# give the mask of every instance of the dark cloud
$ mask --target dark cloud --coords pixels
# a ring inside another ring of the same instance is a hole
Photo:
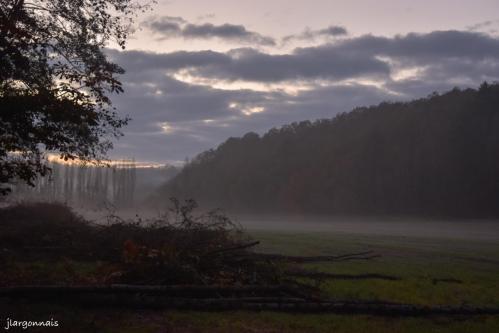
[[[348,32],[347,32],[346,28],[345,28],[341,26],[330,26],[326,28],[319,30],[318,33],[319,35],[338,36],[343,35],[347,35]]]
[[[489,20],[481,22],[480,22],[473,25],[467,27],[467,30],[472,31],[479,31],[486,32],[490,34],[497,34],[499,27],[499,20]]]
[[[107,53],[114,61],[122,66],[129,72],[141,72],[145,70],[159,70],[174,71],[182,69],[200,67],[222,65],[232,62],[230,55],[209,50],[203,51],[179,51],[165,54],[141,51],[133,51],[121,52],[114,50],[108,50]]]
[[[449,58],[464,58],[473,59],[496,58],[499,53],[499,39],[481,33],[464,31],[454,31],[437,31],[425,34],[420,34],[412,33],[391,38],[368,35],[344,40],[333,46],[337,49],[350,53],[361,53],[373,56],[384,56],[407,59],[414,63],[423,63],[434,60]]]
[[[138,51],[107,51],[111,58],[128,71],[123,77],[125,92],[113,100],[120,113],[131,115],[133,120],[125,131],[125,136],[118,144],[113,156],[134,156],[138,159],[153,161],[180,160],[216,146],[230,136],[239,136],[249,131],[264,132],[272,127],[295,121],[332,117],[339,112],[348,111],[357,106],[374,104],[388,100],[406,100],[425,96],[435,91],[444,91],[455,87],[477,87],[483,80],[494,81],[499,79],[499,39],[482,33],[466,31],[438,31],[425,34],[411,34],[391,37],[365,36],[344,38],[331,43],[313,47],[298,48],[288,54],[271,54],[248,48],[232,50],[228,52],[201,51],[193,52],[180,51],[162,54]],[[179,81],[185,73],[201,78],[229,83],[233,81],[247,81],[270,85],[277,83],[292,86],[307,82],[309,89],[292,94],[277,90],[259,91],[246,89],[227,90]]]
[[[286,44],[294,40],[299,41],[315,41],[319,37],[323,37],[327,38],[343,36],[349,35],[347,29],[341,26],[330,25],[326,28],[317,30],[313,30],[307,27],[302,33],[294,35],[289,35],[282,38],[282,43]]]
[[[249,43],[255,43],[263,45],[275,45],[275,41],[269,37],[263,36],[257,33],[249,31],[242,25],[224,24],[219,26],[208,23],[199,25],[193,24],[189,24],[184,27],[182,31],[182,36],[186,38],[219,38],[227,40],[243,41]]]
[[[242,49],[230,52],[231,61],[227,63],[212,64],[192,69],[191,72],[196,75],[231,81],[242,80],[258,82],[274,82],[303,79],[343,79],[362,76],[385,75],[389,74],[389,68],[385,62],[372,57],[366,58],[362,54],[348,55],[337,52],[333,49],[306,48],[297,50],[291,54],[277,55],[268,54],[249,49]]]
[[[393,62],[400,67],[417,66],[445,66],[446,62],[457,60],[457,62],[497,62],[499,51],[499,39],[480,33],[457,31],[439,31],[426,34],[411,34],[389,38],[369,35],[345,39],[332,44],[326,44],[314,47],[298,48],[288,54],[269,54],[251,48],[237,49],[224,53],[209,51],[187,52],[183,51],[164,54],[142,53],[138,58],[133,54],[125,55],[122,63],[125,68],[139,69],[152,67],[169,71],[185,70],[196,76],[232,81],[276,82],[303,79],[321,79],[340,80],[364,77],[385,78],[395,69]]]
[[[179,17],[161,17],[152,19],[142,24],[147,27],[152,31],[160,36],[161,39],[176,37],[181,37],[187,39],[210,39],[217,38],[225,41],[242,43],[247,44],[255,44],[267,46],[274,46],[276,44],[274,39],[246,29],[243,25],[226,24],[216,25],[210,23],[198,24],[190,23]]]
[[[472,25],[467,27],[468,30],[473,31],[479,31],[485,28],[487,28],[494,24],[494,23],[498,21],[486,20],[488,21],[483,21]]]
[[[309,92],[299,96],[279,95],[270,96],[266,93],[251,93],[249,98],[244,92],[207,89],[198,98],[205,106],[204,111],[200,104],[196,103],[194,108],[190,109],[188,104],[182,104],[183,116],[170,103],[166,103],[170,97],[164,96],[153,102],[150,98],[136,99],[132,96],[122,95],[123,100],[117,105],[120,110],[124,109],[133,110],[131,114],[133,119],[113,152],[114,156],[134,156],[137,160],[156,161],[181,161],[187,156],[192,157],[204,150],[215,147],[230,136],[239,136],[249,131],[254,131],[262,134],[271,128],[295,121],[308,119],[329,118],[340,112],[349,110],[357,105],[371,104],[387,98],[387,94],[373,87],[357,86],[341,86]],[[231,109],[227,104],[238,101],[242,105],[265,107],[265,112],[247,116],[235,109]],[[199,93],[183,93],[186,99],[198,95]],[[170,131],[162,131],[161,126],[166,122]],[[127,87],[127,91],[135,88]]]
[[[200,51],[192,52],[182,51],[164,54],[151,53],[138,51],[132,51],[125,53],[114,51],[108,52],[114,60],[125,68],[135,72],[150,69],[163,70],[167,72],[174,72],[180,70],[186,70],[193,75],[232,81],[238,80],[260,82],[275,82],[299,79],[312,79],[316,78],[333,79],[343,79],[362,76],[389,75],[389,66],[385,62],[374,57],[367,57],[361,54],[349,54],[338,52],[335,48],[324,47],[322,48],[310,48],[296,49],[292,54],[274,55],[265,53],[252,49],[238,49],[225,53],[210,51]]]

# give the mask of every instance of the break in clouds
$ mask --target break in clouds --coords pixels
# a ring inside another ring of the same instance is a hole
[[[114,98],[115,106],[133,119],[125,131],[125,137],[118,142],[113,153],[117,156],[133,156],[140,160],[163,162],[181,161],[187,156],[192,157],[204,150],[214,147],[230,136],[240,136],[249,131],[261,133],[273,127],[296,121],[329,118],[358,106],[370,105],[384,101],[407,100],[458,87],[475,87],[485,80],[494,81],[499,78],[499,39],[493,35],[472,30],[464,31],[438,31],[385,37],[371,35],[351,36],[344,27],[332,26],[318,30],[306,30],[293,36],[284,36],[280,41],[249,30],[240,25],[192,24],[181,18],[165,17],[149,21],[145,26],[167,42],[169,38],[178,37],[197,39],[217,38],[238,45],[226,52],[208,50],[155,53],[143,51],[109,51],[110,58],[127,70],[123,78],[126,94]],[[291,42],[316,40],[321,40],[318,45],[297,47],[286,52],[282,45]]]

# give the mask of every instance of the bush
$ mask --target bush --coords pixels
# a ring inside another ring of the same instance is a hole
[[[34,259],[39,260],[81,260],[106,263],[107,269],[102,270],[103,274],[99,279],[106,282],[141,284],[233,284],[276,283],[280,278],[279,270],[274,264],[254,258],[248,249],[257,243],[250,239],[237,224],[233,223],[221,210],[215,210],[201,214],[193,213],[198,204],[193,200],[187,200],[181,204],[177,199],[171,198],[172,207],[165,213],[153,219],[143,220],[138,217],[134,220],[125,220],[115,215],[109,215],[107,225],[92,224],[76,214],[69,208],[61,204],[53,203],[43,203],[21,204],[0,210],[0,242],[8,250],[9,256],[22,260]]]

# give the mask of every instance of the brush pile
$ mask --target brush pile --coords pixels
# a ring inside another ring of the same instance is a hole
[[[0,277],[0,297],[43,300],[48,298],[63,301],[113,305],[170,306],[181,308],[243,308],[247,306],[259,308],[280,307],[313,306],[322,300],[319,283],[325,277],[296,268],[303,263],[327,261],[325,262],[375,258],[371,252],[352,253],[347,255],[303,257],[255,252],[254,248],[259,242],[252,239],[235,223],[219,210],[195,215],[196,204],[192,199],[181,203],[177,199],[171,198],[172,207],[164,214],[152,219],[125,220],[113,214],[109,215],[106,224],[96,224],[88,221],[73,212],[66,205],[45,203],[25,204],[0,209],[0,257],[4,264]]]
[[[165,213],[153,219],[145,220],[138,218],[134,220],[124,220],[115,215],[108,216],[107,224],[101,225],[94,224],[75,214],[66,205],[45,203],[23,204],[6,208],[0,210],[0,232],[1,256],[10,261],[50,261],[69,260],[83,262],[105,263],[108,268],[99,282],[164,285],[181,284],[224,285],[257,283],[262,284],[277,283],[282,278],[278,265],[264,258],[260,260],[252,256],[250,248],[258,244],[244,233],[242,229],[219,210],[194,215],[196,204],[192,199],[181,203],[172,197],[172,207]]]

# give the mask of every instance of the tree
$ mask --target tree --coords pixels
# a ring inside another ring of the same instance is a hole
[[[277,213],[357,215],[403,215],[495,218],[499,216],[499,83],[483,83],[479,89],[454,90],[407,102],[385,102],[376,106],[356,108],[350,112],[340,114],[331,119],[294,123],[273,129],[261,136],[250,133],[241,138],[230,138],[215,149],[202,153],[195,158],[161,188],[157,197],[196,198],[203,207],[213,206],[246,213]]]
[[[32,2],[23,0],[0,0],[0,194],[9,193],[7,184],[17,179],[32,185],[36,177],[46,175],[50,170],[44,158],[48,152],[56,152],[65,160],[99,161],[103,159],[106,153],[112,146],[111,139],[122,135],[120,130],[129,120],[118,116],[109,98],[110,94],[123,92],[122,85],[118,78],[125,70],[106,59],[105,49],[112,41],[124,49],[136,13],[148,9],[150,4],[137,0],[37,0]]]

